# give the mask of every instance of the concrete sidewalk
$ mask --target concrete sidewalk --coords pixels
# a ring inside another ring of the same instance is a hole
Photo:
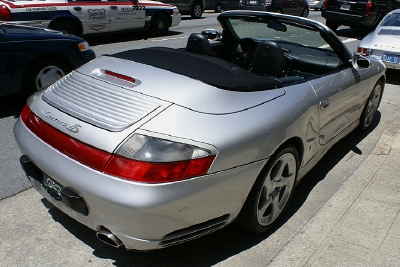
[[[361,267],[400,266],[400,135],[400,116],[383,133],[375,149],[340,188],[302,228],[290,241],[267,265],[275,267],[286,266],[294,267],[299,266],[338,266]]]

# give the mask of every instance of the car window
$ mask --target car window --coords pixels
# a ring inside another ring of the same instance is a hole
[[[320,50],[333,51],[324,39],[321,37],[319,32],[311,28],[295,26],[288,23],[269,21],[263,18],[247,17],[249,18],[229,18],[230,22],[237,36],[241,38],[252,38],[258,40],[272,40],[279,43],[292,43],[318,49]]]
[[[393,13],[393,14],[386,16],[383,20],[381,24],[381,26],[393,26],[400,27],[400,13]]]

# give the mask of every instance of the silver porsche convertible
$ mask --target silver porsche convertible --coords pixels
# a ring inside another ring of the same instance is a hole
[[[21,164],[33,186],[49,201],[66,214],[94,230],[99,240],[115,247],[124,246],[128,249],[143,250],[159,249],[197,238],[219,229],[234,221],[245,229],[255,233],[263,233],[277,222],[287,207],[297,183],[323,156],[331,146],[354,129],[365,130],[371,125],[380,102],[385,82],[385,67],[379,59],[351,53],[331,30],[321,23],[303,18],[267,12],[231,11],[217,16],[224,32],[209,30],[189,36],[186,48],[176,49],[157,47],[133,50],[100,57],[74,71],[46,89],[31,96],[14,128],[15,137],[22,153]]]

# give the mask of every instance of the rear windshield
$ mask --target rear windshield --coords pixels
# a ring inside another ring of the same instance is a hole
[[[393,13],[385,17],[381,23],[381,26],[391,26],[400,27],[400,13]]]

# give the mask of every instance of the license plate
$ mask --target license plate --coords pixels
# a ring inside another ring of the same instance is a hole
[[[64,188],[64,186],[59,183],[49,176],[47,174],[43,173],[43,177],[42,182],[44,188],[46,188],[48,193],[57,200],[61,200],[61,192]]]
[[[396,64],[400,64],[400,55],[383,54],[381,60],[385,62],[396,63]]]
[[[342,10],[350,10],[350,5],[342,4],[340,8]]]

